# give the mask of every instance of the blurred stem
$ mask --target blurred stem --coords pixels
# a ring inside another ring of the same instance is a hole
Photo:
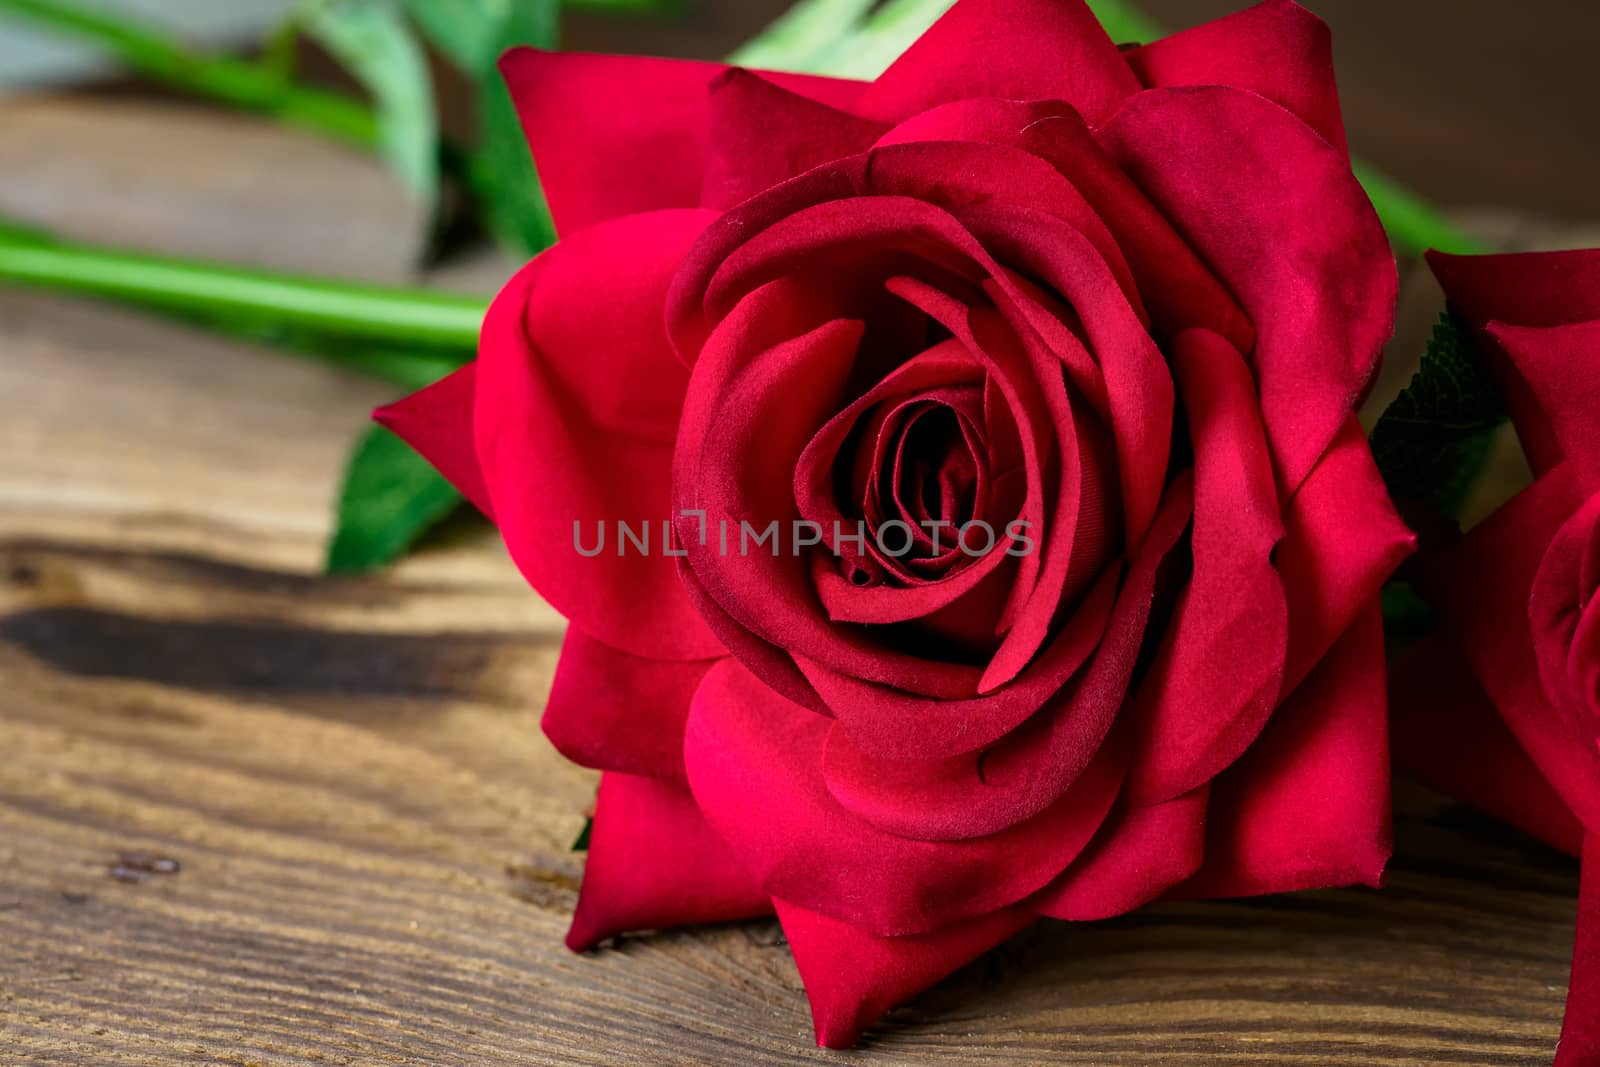
[[[79,39],[91,41],[132,69],[160,82],[363,147],[373,147],[378,141],[378,124],[372,110],[347,97],[295,85],[272,63],[258,63],[206,53],[186,47],[160,28],[133,24],[125,16],[110,17],[68,0],[0,0],[0,13],[14,14]]]
[[[475,348],[487,303],[479,298],[421,290],[376,287],[331,280],[312,279],[52,241],[23,232],[0,228],[0,281],[121,300],[144,307],[225,320],[236,318],[375,343],[438,348],[469,352]]]
[[[1407,254],[1418,255],[1429,249],[1461,254],[1482,254],[1490,250],[1483,243],[1467,234],[1419,196],[1361,161],[1356,159],[1353,170],[1365,189],[1394,244]]]

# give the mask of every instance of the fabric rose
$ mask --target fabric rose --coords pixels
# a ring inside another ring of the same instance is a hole
[[[504,62],[563,239],[509,283],[489,315],[477,364],[381,415],[492,515],[529,582],[571,620],[543,726],[559,750],[604,773],[571,945],[581,950],[619,932],[777,913],[792,947],[822,1045],[849,1045],[874,1018],[1043,916],[1100,920],[1164,896],[1217,897],[1379,881],[1390,847],[1384,653],[1376,594],[1412,543],[1390,506],[1354,413],[1391,330],[1397,271],[1384,234],[1348,163],[1325,26],[1282,0],[1141,48],[1119,51],[1079,0],[962,0],[874,83],[748,72],[703,63],[517,51]]]
[[[1600,1065],[1600,660],[1600,658],[1600,251],[1472,257],[1433,255],[1430,262],[1452,305],[1479,333],[1535,478],[1533,484],[1452,545],[1417,560],[1417,584],[1439,611],[1443,632],[1407,653],[1395,677],[1397,754],[1403,770],[1586,859],[1580,894],[1577,942],[1566,1020],[1556,1062],[1563,1067]],[[1456,669],[1464,654],[1471,675]]]

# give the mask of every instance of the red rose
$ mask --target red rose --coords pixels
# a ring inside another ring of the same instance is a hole
[[[1208,897],[1378,881],[1390,848],[1379,588],[1412,544],[1393,512],[1353,414],[1390,332],[1397,275],[1382,231],[1348,164],[1324,25],[1283,0],[1123,54],[1077,0],[963,0],[873,84],[727,70],[707,64],[519,52],[506,63],[563,240],[510,283],[490,314],[478,363],[384,416],[491,512],[528,580],[572,621],[543,725],[563,753],[605,772],[571,944],[581,949],[617,932],[778,912],[808,990],[821,1043],[848,1045],[876,1016],[1035,920],[1107,918],[1167,894]]]
[[[1443,632],[1409,653],[1396,679],[1397,747],[1405,771],[1586,858],[1571,993],[1557,1063],[1566,1067],[1600,1063],[1600,858],[1600,666],[1600,278],[1600,250],[1581,252],[1474,257],[1432,256],[1431,263],[1455,309],[1481,331],[1486,355],[1501,387],[1536,481],[1452,546],[1418,560],[1418,583],[1439,610]],[[1472,669],[1469,678],[1453,667],[1464,655]]]

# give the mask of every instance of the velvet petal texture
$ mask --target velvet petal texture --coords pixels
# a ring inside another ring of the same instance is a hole
[[[476,385],[476,363],[469,365],[405,399],[377,410],[374,419],[401,438],[429,462],[476,507],[488,517],[493,518],[492,504],[476,454],[473,427],[473,408]]]
[[[1389,666],[1393,753],[1395,770],[1449,796],[1469,799],[1476,808],[1570,854],[1578,855],[1583,846],[1584,829],[1507,726],[1471,674],[1460,669],[1460,651],[1437,632],[1403,651]]]
[[[1122,99],[1139,88],[1139,83],[1083,0],[961,0],[921,37],[863,94],[858,110],[869,117],[894,121],[952,100],[986,96],[1019,99],[1065,100],[1096,125],[1110,116]]]
[[[1285,588],[1289,611],[1289,638],[1283,690],[1285,696],[1300,684],[1338,638],[1372,602],[1395,569],[1416,549],[1416,538],[1400,518],[1388,496],[1360,423],[1352,415],[1285,509],[1285,534],[1274,561]]]
[[[521,119],[558,232],[564,237],[596,223],[634,213],[695,206],[700,201],[710,126],[707,92],[711,82],[729,68],[721,64],[660,58],[549,52],[519,47],[503,57],[501,68]],[[835,107],[849,107],[861,94],[863,83],[793,74],[770,74],[778,84]]]
[[[671,452],[687,376],[668,346],[659,315],[668,283],[685,250],[712,215],[695,210],[632,216],[597,226],[559,244],[529,264],[496,299],[485,322],[476,376],[475,440],[496,515],[510,553],[529,582],[575,624],[615,648],[648,658],[703,659],[724,653],[678,582],[674,560],[661,549],[669,512]],[[649,553],[622,544],[619,522],[651,539]],[[589,555],[603,532],[606,539],[599,553]]]
[[[1127,786],[1130,801],[1143,806],[1173,799],[1200,787],[1239,757],[1255,738],[1276,705],[1282,682],[1288,623],[1284,587],[1270,559],[1284,531],[1253,381],[1242,357],[1221,336],[1195,329],[1179,336],[1172,357],[1181,386],[1195,453],[1195,513],[1191,544],[1193,571],[1150,670],[1134,700],[1141,740]]]
[[[580,952],[620,932],[752,918],[772,913],[771,902],[724,843],[707,824],[684,786],[659,779],[609,772],[602,776],[579,900],[566,942]]]
[[[884,938],[778,899],[774,903],[810,1001],[817,1045],[829,1048],[847,1048],[855,1044],[864,1029],[893,1006],[910,999],[1029,926],[1037,915],[1024,906],[1003,909],[923,935]]]
[[[1127,52],[1127,61],[1147,88],[1207,85],[1225,85],[1256,92],[1293,113],[1341,152],[1347,152],[1332,56],[1331,34],[1325,23],[1292,0],[1268,0],[1249,8]]]
[[[1600,493],[1600,404],[1579,398],[1600,398],[1600,319],[1589,322],[1545,328],[1490,323],[1488,332],[1510,359],[1523,381],[1527,382],[1563,457],[1572,464],[1572,474],[1584,493]]]
[[[1188,898],[1235,897],[1346,885],[1379,886],[1392,849],[1390,778],[1383,627],[1380,608],[1374,602],[1298,691],[1277,710],[1256,744],[1212,784],[1204,863],[1194,878],[1173,892]]]
[[[1045,916],[1074,921],[1093,921],[1122,915],[1155,900],[1193,875],[1199,869],[1205,854],[1205,830],[1210,791],[1209,784],[1174,799],[1147,806],[1124,807],[1107,821],[1089,849],[1054,883],[1030,902]]]
[[[563,755],[584,767],[683,781],[683,737],[692,698],[706,672],[719,660],[657,660],[634,655],[608,645],[573,623],[568,628],[541,725],[546,736]]]
[[[1213,86],[1149,90],[1132,97],[1101,134],[1110,151],[1228,284],[1258,328],[1258,342],[1252,356],[1266,429],[1282,487],[1292,493],[1327,449],[1377,369],[1381,349],[1390,337],[1398,288],[1397,268],[1385,233],[1342,153],[1293,115],[1255,93]]]
[[[821,164],[866,150],[883,132],[886,127],[820,102],[749,71],[733,68],[713,80],[708,91],[709,141],[700,202],[705,207],[727,209],[749,197]]]
[[[1585,827],[1600,826],[1600,751],[1582,740],[1561,712],[1550,705],[1541,683],[1528,611],[1533,584],[1548,545],[1580,504],[1567,467],[1560,467],[1546,474],[1447,551],[1419,561],[1419,587],[1440,612],[1443,627],[1465,652],[1474,675],[1522,746]]]
[[[1459,256],[1430,251],[1427,260],[1452,305],[1473,325],[1483,330],[1492,322],[1516,327],[1547,328],[1600,320],[1600,249],[1551,253],[1524,253],[1488,256]],[[1489,346],[1491,365],[1535,475],[1541,475],[1560,463],[1563,453],[1547,411],[1534,392],[1491,338]]]
[[[1109,811],[1121,781],[1126,756],[1118,745],[1105,744],[1058,802],[1037,815],[988,836],[956,841],[914,840],[886,833],[845,809],[830,794],[819,772],[828,721],[781,700],[738,663],[725,661],[712,668],[697,693],[686,736],[685,754],[693,796],[713,825],[770,894],[873,933],[888,936],[926,933],[1015,904],[1047,884],[1083,850]]]
[[[1600,835],[1590,835],[1583,845],[1583,866],[1572,968],[1565,1018],[1554,1067],[1593,1067],[1600,1062]]]

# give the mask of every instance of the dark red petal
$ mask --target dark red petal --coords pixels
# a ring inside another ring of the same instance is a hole
[[[692,697],[702,678],[716,660],[658,660],[636,656],[613,647],[572,625],[567,631],[541,727],[553,745],[570,760],[586,767],[661,778],[684,779],[683,736]]]
[[[1589,633],[1600,613],[1587,609],[1596,599],[1594,567],[1600,560],[1600,493],[1593,495],[1560,528],[1546,547],[1530,591],[1528,619],[1535,660],[1547,702],[1577,737],[1595,737],[1595,716],[1600,713],[1600,693],[1593,681],[1600,644],[1592,644]]]
[[[661,551],[669,511],[670,460],[687,374],[669,349],[661,319],[662,300],[673,270],[712,214],[696,210],[632,216],[603,224],[560,243],[527,266],[497,298],[486,318],[478,363],[475,420],[476,449],[506,546],[526,578],[549,602],[588,632],[616,648],[650,658],[703,659],[724,653],[680,588],[674,559]],[[619,522],[649,532],[651,552],[619,551]],[[578,552],[576,529],[588,551],[603,528],[607,536],[604,551],[591,557]]]
[[[1554,1067],[1593,1067],[1600,1062],[1600,835],[1591,835],[1585,842],[1573,959],[1565,1018]]]
[[[1447,298],[1474,326],[1483,327],[1492,322],[1529,327],[1555,327],[1600,319],[1600,249],[1573,251],[1464,256],[1430,251],[1426,257]]]
[[[1067,101],[1095,125],[1107,120],[1124,98],[1139,89],[1139,83],[1088,7],[1079,0],[961,0],[922,36],[862,95],[860,112],[874,118],[895,121],[954,100],[984,96],[1011,99],[1054,99]]]
[[[698,205],[709,138],[708,86],[727,67],[722,64],[661,58],[549,52],[519,47],[502,58],[501,69],[521,118],[558,231],[563,236],[604,220],[639,212]],[[862,83],[789,74],[770,75],[778,84],[830,105],[848,108],[864,88]]]
[[[1207,328],[1219,333],[1243,353],[1254,349],[1255,330],[1248,317],[1207,265],[1105,151],[1078,114],[1070,113],[1037,118],[1023,130],[1017,144],[1053,164],[1085,197],[1111,229],[1139,284],[1139,295],[1149,312],[1156,335],[1166,340],[1189,328]]]
[[[691,788],[706,817],[771,894],[882,936],[924,933],[1012,905],[1048,884],[1083,850],[1110,809],[1121,781],[1124,755],[1119,745],[1104,745],[1064,796],[1040,815],[988,837],[956,841],[913,840],[888,834],[844,809],[830,794],[820,774],[829,721],[786,701],[733,660],[713,666],[696,695],[686,735],[685,754]]]
[[[1568,718],[1547,702],[1539,675],[1528,610],[1534,580],[1548,545],[1581,502],[1565,465],[1549,472],[1444,552],[1418,561],[1418,582],[1429,601],[1439,608],[1442,624],[1466,652],[1470,668],[1519,742],[1577,817],[1587,826],[1600,826],[1600,752],[1577,732]]]
[[[1203,862],[1209,785],[1174,799],[1145,807],[1123,807],[1108,820],[1088,850],[1051,886],[1030,901],[1045,916],[1073,921],[1094,921],[1125,914],[1161,897],[1175,886],[1192,876]]]
[[[1374,603],[1334,648],[1305,684],[1280,708],[1255,744],[1237,764],[1214,781],[1207,821],[1206,859],[1199,873],[1173,894],[1187,898],[1232,897],[1351,885],[1379,886],[1392,846],[1383,628],[1380,608]]]
[[[1157,575],[1168,555],[1186,532],[1192,513],[1192,480],[1186,472],[1175,480],[1145,542],[1136,553],[1122,581],[1113,612],[1093,659],[1039,712],[992,747],[959,757],[915,761],[865,758],[856,746],[829,744],[824,756],[824,773],[840,801],[891,832],[917,837],[960,838],[991,834],[1031,818],[1057,802],[1105,744],[1124,701],[1154,599]],[[1114,569],[1105,579],[1112,583],[1121,575]]]
[[[1490,323],[1487,331],[1499,345],[1533,393],[1547,419],[1547,423],[1563,456],[1573,464],[1573,472],[1581,488],[1588,493],[1600,492],[1600,319],[1575,325],[1541,328]]]
[[[1142,806],[1170,800],[1196,789],[1231,764],[1255,740],[1277,703],[1283,678],[1288,621],[1284,587],[1272,564],[1272,552],[1283,534],[1271,464],[1250,371],[1230,344],[1214,332],[1195,330],[1179,335],[1171,356],[1188,416],[1195,458],[1195,509],[1192,539],[1193,573],[1179,600],[1165,637],[1134,700],[1138,739],[1126,789],[1131,803]]]
[[[1391,335],[1398,282],[1395,261],[1382,226],[1343,155],[1293,115],[1255,93],[1221,87],[1150,90],[1132,97],[1102,133],[1102,142],[1229,286],[1258,328],[1256,348],[1249,356],[1259,384],[1264,421],[1282,487],[1292,493],[1326,450],[1374,374],[1382,348]]]
[[[1414,551],[1416,538],[1399,518],[1373,459],[1366,435],[1353,415],[1285,508],[1285,535],[1275,555],[1276,568],[1283,581],[1289,608],[1289,636],[1283,693],[1292,691],[1375,596],[1400,564]]]
[[[1600,249],[1577,251],[1474,256],[1459,256],[1430,251],[1427,258],[1449,301],[1468,321],[1482,330],[1492,321],[1520,327],[1556,327],[1600,319]],[[1517,373],[1492,341],[1489,345],[1491,365],[1535,474],[1542,474],[1559,463],[1562,452],[1549,418],[1527,382]]]
[[[1557,848],[1578,856],[1582,846],[1584,829],[1510,731],[1471,674],[1460,669],[1461,651],[1436,632],[1407,650],[1390,663],[1391,740],[1396,771],[1512,825]]]
[[[880,937],[780,899],[773,902],[789,942],[811,1006],[816,1042],[821,1047],[839,1049],[852,1047],[866,1028],[891,1008],[920,993],[1029,926],[1037,917],[1028,907],[1012,907],[918,936]]]
[[[474,446],[473,413],[477,365],[471,363],[419,392],[375,411],[372,418],[404,440],[430,463],[476,507],[492,519],[492,507]]]
[[[735,67],[712,81],[709,100],[710,143],[706,160],[700,204],[708,208],[726,209],[766,189],[801,174],[815,166],[866,150],[884,132],[884,125],[861,118],[782,87],[767,78]]]
[[[1331,31],[1318,17],[1290,0],[1269,0],[1252,7],[1125,53],[1127,61],[1148,88],[1219,84],[1254,91],[1293,113],[1342,153],[1348,154],[1333,65]]]
[[[771,913],[772,904],[702,817],[685,787],[658,779],[609,772],[602,776],[579,900],[567,938],[568,947],[583,952],[608,937],[624,932],[760,917]]]

